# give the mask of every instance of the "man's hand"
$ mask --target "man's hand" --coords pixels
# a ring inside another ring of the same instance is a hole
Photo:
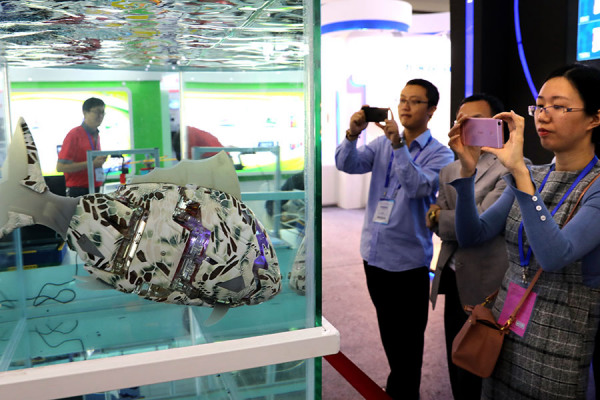
[[[428,211],[426,215],[426,226],[431,230],[433,230],[438,223],[439,212],[442,208],[436,204],[431,204]]]
[[[364,111],[362,109],[354,113],[351,117],[350,122],[350,126],[347,132],[347,138],[352,141],[357,139],[361,132],[367,127],[368,123],[366,119]]]
[[[107,158],[106,156],[95,156],[93,160],[93,166],[96,168],[102,167]]]
[[[391,109],[389,109],[391,117],[391,119],[386,119],[383,124],[376,122],[375,124],[384,131],[385,135],[391,142],[394,147],[398,146],[400,144],[401,140],[399,132],[399,128],[397,123],[394,119],[393,113]]]

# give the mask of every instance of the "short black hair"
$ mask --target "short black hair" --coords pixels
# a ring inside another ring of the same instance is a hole
[[[482,101],[486,101],[490,107],[493,116],[504,111],[504,106],[500,99],[495,96],[489,94],[483,93],[477,93],[463,99],[459,105],[459,109],[463,104],[471,102]]]
[[[437,106],[439,99],[439,92],[436,86],[430,82],[424,79],[412,79],[407,82],[405,86],[412,85],[417,85],[422,87],[426,89],[426,94],[428,101],[428,107]]]
[[[101,99],[93,97],[86,99],[82,106],[82,110],[85,112],[89,111],[93,108],[99,106],[105,106],[105,103]]]

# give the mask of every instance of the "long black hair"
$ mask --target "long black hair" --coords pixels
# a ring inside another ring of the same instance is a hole
[[[564,77],[569,81],[578,92],[584,103],[584,111],[587,115],[592,116],[596,115],[600,109],[600,70],[590,66],[582,64],[571,64],[559,68],[550,73],[544,82],[557,77]],[[595,154],[600,157],[600,126],[593,129],[591,140],[595,147]]]

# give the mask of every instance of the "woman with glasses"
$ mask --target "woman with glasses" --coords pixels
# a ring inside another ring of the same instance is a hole
[[[462,177],[450,183],[457,189],[456,229],[460,246],[467,246],[483,242],[503,232],[507,245],[509,265],[493,308],[494,314],[501,324],[511,312],[539,268],[543,271],[506,338],[492,377],[483,382],[483,399],[585,399],[589,369],[600,312],[600,179],[592,183],[583,196],[572,219],[565,225],[566,220],[584,189],[600,174],[600,165],[595,154],[600,141],[600,71],[583,65],[570,65],[554,71],[541,88],[536,104],[529,107],[529,114],[533,117],[541,145],[556,156],[553,164],[527,167],[523,158],[524,119],[512,111],[495,115],[509,125],[510,137],[501,149],[464,146],[460,137],[462,123],[468,118],[460,115],[450,133],[450,145],[460,159]],[[505,177],[507,188],[495,204],[479,216],[473,198],[473,179],[480,150],[494,154],[511,173]]]

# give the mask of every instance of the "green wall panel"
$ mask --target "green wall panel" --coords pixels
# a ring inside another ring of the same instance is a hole
[[[134,149],[159,147],[161,155],[171,155],[171,149],[164,146],[163,141],[163,115],[161,103],[160,81],[94,81],[92,82],[11,82],[11,90],[29,90],[70,89],[74,90],[90,88],[109,88],[126,87],[131,93],[131,114],[133,130]],[[164,114],[164,118],[169,118],[168,114]]]

